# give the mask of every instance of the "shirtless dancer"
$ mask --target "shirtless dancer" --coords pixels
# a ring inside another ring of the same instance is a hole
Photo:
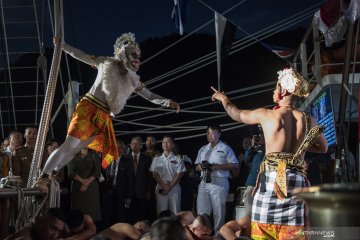
[[[125,33],[116,40],[114,47],[114,57],[96,57],[85,53],[64,43],[61,46],[64,51],[73,57],[98,69],[98,73],[94,83],[90,90],[80,101],[76,107],[67,134],[67,138],[58,150],[54,151],[49,157],[43,169],[42,174],[34,185],[42,191],[47,192],[49,183],[48,178],[50,174],[54,174],[70,162],[79,151],[86,146],[98,152],[102,152],[102,165],[105,169],[113,160],[118,158],[118,155],[115,136],[110,114],[116,115],[121,112],[127,100],[133,92],[156,104],[174,109],[179,113],[180,107],[178,103],[169,99],[166,99],[149,91],[140,80],[140,78],[136,73],[140,66],[140,50],[139,46],[135,41],[135,37],[133,33]],[[54,43],[59,44],[58,38],[54,38]]]
[[[225,110],[232,119],[241,123],[250,124],[261,124],[263,131],[265,140],[266,152],[265,158],[260,168],[252,209],[252,228],[251,239],[302,239],[301,233],[304,228],[304,202],[298,198],[288,193],[296,188],[309,186],[307,181],[304,160],[304,151],[323,153],[327,151],[327,144],[324,135],[322,134],[323,128],[317,126],[316,122],[309,115],[302,112],[293,106],[295,98],[307,96],[308,92],[308,82],[298,73],[292,69],[285,69],[278,72],[279,76],[273,95],[273,101],[279,105],[272,110],[263,108],[252,110],[245,110],[237,108],[224,94],[213,88],[215,92],[212,97],[213,101],[217,100],[221,102]],[[301,143],[306,139],[309,145]]]

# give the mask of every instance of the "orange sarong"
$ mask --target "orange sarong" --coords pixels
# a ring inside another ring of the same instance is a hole
[[[267,224],[255,222],[251,222],[251,239],[256,240],[303,240],[307,238],[304,235],[304,230],[305,230],[304,226],[279,225],[275,224]]]
[[[103,103],[90,94],[86,94],[80,101],[77,105],[70,124],[67,134],[82,140],[82,141],[86,141],[93,136],[97,137],[88,145],[88,149],[89,148],[102,153],[102,167],[105,168],[110,165],[112,161],[118,158],[118,152],[115,135],[108,107]]]

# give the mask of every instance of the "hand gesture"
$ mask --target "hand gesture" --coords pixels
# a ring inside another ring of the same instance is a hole
[[[173,109],[176,109],[176,113],[179,113],[180,109],[180,105],[176,102],[172,100],[170,100],[169,107]]]
[[[225,92],[221,92],[216,89],[212,86],[211,85],[211,89],[215,92],[212,96],[211,99],[213,101],[220,101],[220,102],[227,98],[225,94],[223,93]]]

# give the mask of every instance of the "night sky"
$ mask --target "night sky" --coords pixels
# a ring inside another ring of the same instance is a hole
[[[139,42],[141,42],[147,38],[160,37],[168,35],[176,31],[175,27],[171,20],[171,14],[173,6],[173,0],[150,1],[138,0],[125,1],[123,0],[105,0],[103,4],[99,4],[99,1],[74,0],[64,0],[65,30],[65,38],[66,42],[73,44],[88,52],[90,51],[97,55],[102,54],[106,55],[114,53],[112,47],[116,38],[124,32],[134,32]],[[225,15],[233,23],[249,33],[254,33],[271,25],[302,11],[323,1],[305,0],[297,1],[277,0],[273,1],[263,0],[250,1],[228,0],[210,0],[204,1],[208,7],[197,0],[188,0],[189,12],[185,28],[185,32],[189,33],[213,19],[214,13],[209,7],[221,13],[233,7],[234,5],[239,4],[238,6]],[[214,24],[210,23],[199,31],[214,34]],[[307,27],[311,20],[308,19],[300,24]],[[237,37],[245,36],[239,29]]]

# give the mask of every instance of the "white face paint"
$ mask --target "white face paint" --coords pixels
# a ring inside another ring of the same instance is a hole
[[[138,71],[141,63],[140,59],[141,57],[141,52],[139,48],[133,47],[129,47],[130,48],[126,49],[127,65],[127,67],[131,69],[136,72]]]

